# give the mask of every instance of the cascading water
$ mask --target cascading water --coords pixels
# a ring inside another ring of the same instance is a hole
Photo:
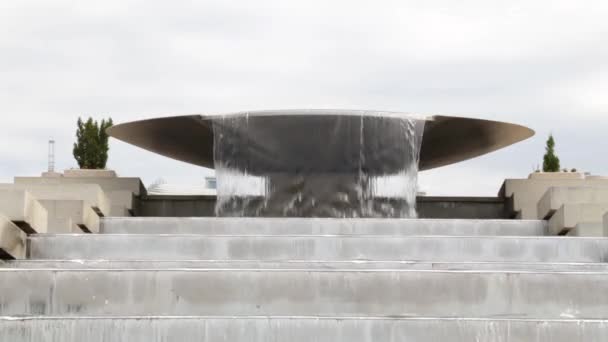
[[[381,112],[366,112],[313,111],[294,115],[257,115],[239,114],[213,118],[214,142],[214,161],[218,186],[216,216],[251,217],[328,217],[345,218],[368,217],[416,218],[416,202],[418,163],[425,121],[420,118]]]

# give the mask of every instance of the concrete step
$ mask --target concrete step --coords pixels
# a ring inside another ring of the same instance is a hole
[[[561,262],[588,263],[608,261],[608,238],[550,237],[479,237],[414,236],[404,237],[382,236],[212,236],[190,235],[101,235],[82,234],[78,235],[35,235],[28,239],[28,252],[31,259],[55,259],[154,260],[248,260],[269,261],[292,260],[329,261],[365,260],[386,261],[440,261],[463,262]]]
[[[119,341],[144,342],[178,341],[183,342],[217,341],[244,342],[334,342],[338,341],[367,342],[439,341],[462,342],[478,341],[491,342],[519,342],[524,341],[547,342],[603,342],[608,334],[608,322],[603,320],[541,320],[414,318],[382,318],[282,317],[130,317],[114,318],[90,317],[83,318],[65,317],[41,318],[20,318],[6,317],[0,319],[0,340],[15,342],[115,342]]]
[[[496,220],[463,220],[453,219],[449,220],[431,219],[414,220],[410,219],[355,219],[291,218],[104,218],[102,222],[102,232],[112,234],[192,234],[215,235],[364,235],[448,235],[461,236],[484,235],[535,236],[546,235],[546,221]]]
[[[510,263],[498,262],[428,262],[406,261],[268,261],[242,260],[224,261],[202,260],[176,260],[172,261],[162,260],[133,260],[129,261],[111,260],[12,260],[0,263],[0,268],[41,269],[47,268],[56,269],[141,269],[152,270],[175,269],[278,269],[301,270],[314,269],[321,270],[405,270],[460,270],[519,271],[542,272],[546,271],[597,272],[608,272],[608,264],[604,263],[537,263],[515,262]]]
[[[351,271],[325,270],[229,270],[223,269],[195,270],[36,270],[2,269],[0,275],[0,316],[41,315],[127,315],[151,315],[174,316],[209,315],[234,316],[246,315],[261,316],[404,316],[413,317],[420,316],[559,319],[564,318],[608,318],[608,273],[552,272],[446,271],[365,270]]]

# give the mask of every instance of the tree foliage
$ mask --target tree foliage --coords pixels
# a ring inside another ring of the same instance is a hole
[[[74,144],[73,154],[80,168],[85,169],[104,169],[107,165],[109,146],[109,137],[106,130],[112,126],[113,122],[111,118],[99,122],[89,118],[85,123],[80,117],[77,122],[76,141]]]
[[[546,152],[543,158],[543,172],[560,172],[560,161],[555,152],[555,141],[552,135],[550,135],[547,141],[546,146]]]

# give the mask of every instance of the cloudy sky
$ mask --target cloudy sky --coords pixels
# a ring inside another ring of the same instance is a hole
[[[473,160],[421,174],[421,188],[431,194],[462,195],[495,195],[503,179],[525,177],[541,162],[546,136],[553,131],[563,166],[600,174],[608,174],[608,1],[514,0],[411,1],[407,0],[266,0],[248,1],[212,0],[134,1],[0,0],[0,182],[8,182],[16,175],[37,175],[46,168],[47,140],[52,137],[57,141],[57,166],[61,169],[77,166],[70,153],[77,116],[110,117],[120,122],[166,115],[286,108],[323,108],[374,109],[428,114],[461,115],[521,123],[536,130],[537,136],[525,142]],[[124,176],[141,176],[147,185],[160,178],[172,183],[195,184],[211,171],[167,159],[113,140],[109,166]]]

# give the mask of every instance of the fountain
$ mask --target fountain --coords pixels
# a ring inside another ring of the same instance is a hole
[[[218,184],[217,217],[123,217],[101,218],[100,234],[41,234],[28,236],[28,260],[8,262],[0,268],[0,341],[22,342],[207,341],[361,341],[485,341],[492,342],[545,341],[604,341],[608,335],[608,265],[608,238],[546,237],[547,221],[414,219],[417,172],[474,158],[530,137],[534,133],[523,126],[475,119],[369,111],[289,110],[171,117],[121,124],[108,131],[116,138],[181,161],[216,169]]]
[[[218,185],[216,215],[222,217],[322,217],[345,218],[416,218],[415,209],[418,171],[445,165],[478,156],[527,138],[534,132],[522,126],[491,121],[439,116],[428,116],[378,111],[329,110],[283,110],[247,112],[217,115],[213,114],[163,118],[123,124],[114,127],[108,132],[114,137],[166,156],[198,165],[215,168]]]

